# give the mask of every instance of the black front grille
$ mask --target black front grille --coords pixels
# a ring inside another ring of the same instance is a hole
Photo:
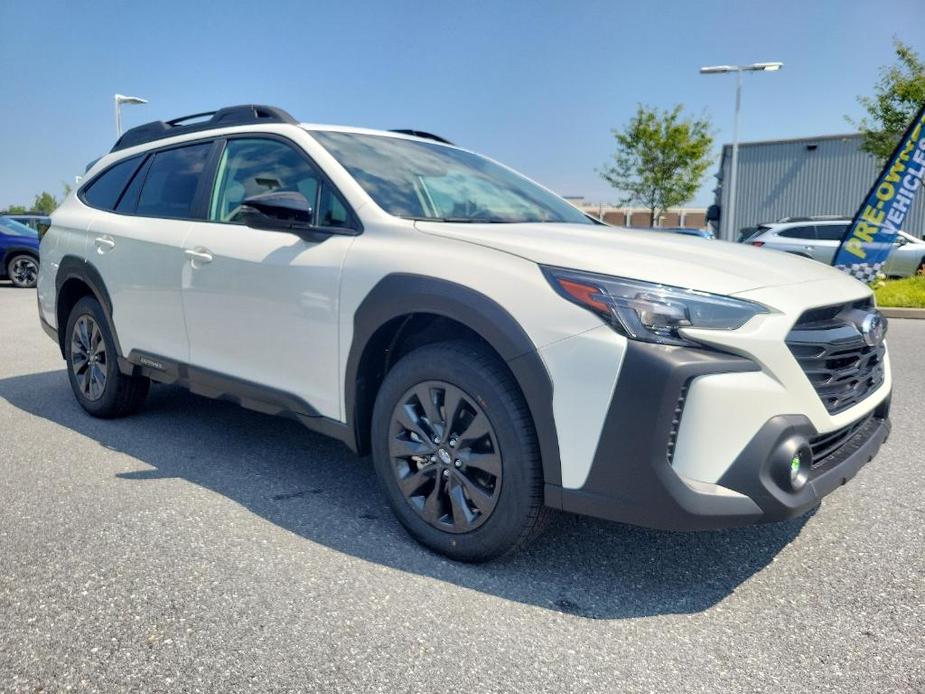
[[[819,435],[810,440],[810,445],[812,452],[812,468],[814,469],[835,461],[840,460],[845,452],[845,446],[859,433],[866,433],[869,425],[879,423],[874,421],[874,415],[870,414],[851,424],[831,432]],[[858,436],[862,443],[866,440],[867,436]]]
[[[873,310],[868,300],[845,305],[813,309],[803,314],[787,338],[787,344],[829,412],[838,413],[861,401],[883,383],[885,347],[882,341],[873,345],[868,345],[859,327],[864,316]]]

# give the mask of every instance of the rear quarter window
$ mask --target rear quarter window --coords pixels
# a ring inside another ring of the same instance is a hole
[[[817,236],[819,240],[838,241],[842,240],[848,228],[849,224],[838,224],[836,225],[820,225],[816,227]]]
[[[85,202],[89,205],[96,208],[110,211],[114,209],[124,189],[140,164],[142,157],[136,156],[115,164],[93,180],[83,191],[82,195]]]

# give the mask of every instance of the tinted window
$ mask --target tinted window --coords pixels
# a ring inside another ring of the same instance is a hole
[[[148,158],[144,164],[140,166],[132,178],[128,186],[123,193],[116,207],[116,212],[129,213],[134,213],[136,209],[142,186],[145,180],[148,169],[153,158]]]
[[[841,241],[845,234],[848,228],[849,224],[839,224],[835,225],[820,225],[816,227],[817,236],[819,240],[837,241]]]
[[[143,184],[136,211],[138,215],[168,218],[191,218],[195,193],[211,147],[211,142],[158,152],[154,155]]]
[[[814,226],[801,226],[799,227],[794,227],[778,232],[778,236],[785,238],[794,238],[815,240]]]
[[[83,197],[88,204],[99,209],[111,210],[115,208],[120,195],[140,162],[141,157],[133,157],[115,165],[96,178],[83,193]]]
[[[278,141],[265,139],[233,139],[228,141],[219,164],[210,206],[209,219],[218,222],[241,223],[240,208],[246,198],[272,192],[297,192],[302,194],[314,210],[318,210],[318,194],[321,178],[317,169],[303,156],[291,147]]]

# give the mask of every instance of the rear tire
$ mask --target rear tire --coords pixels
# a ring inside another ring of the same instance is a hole
[[[512,552],[537,534],[548,510],[543,505],[543,479],[541,462],[533,424],[526,404],[510,372],[491,351],[474,342],[449,342],[425,346],[406,355],[389,371],[377,395],[372,418],[372,454],[376,472],[387,499],[399,521],[414,538],[431,549],[458,561],[481,562]]]
[[[36,287],[39,266],[39,262],[34,256],[27,254],[22,253],[14,255],[8,262],[6,268],[7,276],[14,286],[21,288],[32,288]]]
[[[150,382],[148,378],[136,376],[126,376],[119,370],[116,346],[103,309],[96,299],[88,296],[79,300],[72,310],[68,319],[64,338],[65,356],[70,384],[78,402],[92,416],[102,418],[113,418],[125,416],[138,411],[143,404],[149,390]]]

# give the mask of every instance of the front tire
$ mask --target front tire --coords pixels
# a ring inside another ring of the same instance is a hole
[[[21,288],[32,288],[36,287],[39,267],[39,262],[34,256],[20,253],[10,258],[7,264],[7,276],[14,286]]]
[[[388,373],[378,393],[374,407],[371,433],[373,461],[381,486],[398,520],[415,539],[433,550],[456,560],[476,562],[489,560],[511,552],[527,542],[540,529],[544,515],[542,469],[534,427],[526,404],[510,372],[494,354],[475,342],[450,342],[424,346],[403,357]]]
[[[88,296],[79,300],[70,313],[65,334],[65,355],[69,380],[76,399],[85,410],[94,417],[105,418],[115,418],[134,413],[141,407],[147,395],[150,384],[148,377],[126,376],[119,371],[117,350],[102,307],[96,299]]]

